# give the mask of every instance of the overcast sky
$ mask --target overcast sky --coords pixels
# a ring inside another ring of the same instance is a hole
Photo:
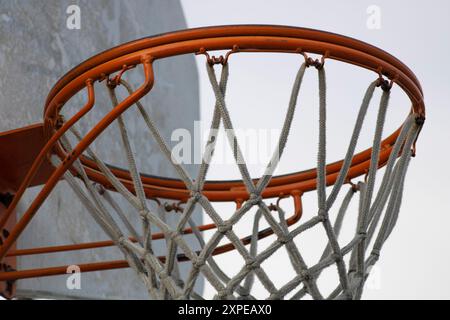
[[[415,299],[450,298],[450,232],[450,198],[448,164],[449,152],[447,147],[450,136],[448,103],[450,96],[449,90],[450,52],[449,38],[450,24],[448,17],[450,3],[444,0],[431,2],[408,1],[283,1],[209,1],[181,0],[189,27],[231,24],[277,24],[315,28],[354,37],[382,48],[400,59],[410,67],[420,80],[424,91],[427,110],[427,121],[419,140],[417,157],[412,161],[407,179],[405,194],[400,218],[396,228],[383,250],[379,264],[378,277],[372,287],[366,290],[364,298],[400,298]],[[280,123],[295,72],[300,62],[298,58],[276,55],[271,57],[233,58],[230,64],[230,82],[227,99],[229,109],[239,127],[276,128]],[[348,142],[347,130],[352,126],[351,115],[355,115],[365,87],[375,76],[369,72],[359,72],[339,62],[327,64],[331,152],[329,159],[336,160],[339,155],[338,142]],[[300,136],[296,134],[315,130],[314,122],[304,122],[299,129],[293,129],[293,135],[302,146],[302,153],[298,147],[286,152],[287,162],[283,162],[279,172],[283,173],[312,167],[315,155],[312,147],[317,144],[317,135]],[[397,88],[391,103],[388,123],[385,134],[399,125],[409,105]],[[198,61],[201,79],[201,107],[203,120],[210,119],[213,99],[201,57]],[[314,104],[317,91],[316,76],[312,74],[305,78],[306,83],[300,94],[300,104]],[[379,25],[374,26],[369,20],[372,12],[374,4],[380,11]],[[223,169],[212,173],[212,178],[238,174],[232,169]],[[333,122],[341,123],[344,134],[338,134],[338,140],[333,140]],[[313,116],[305,105],[305,109],[296,113],[299,118]],[[362,149],[370,140],[369,134],[358,146]],[[257,125],[248,122],[256,117]]]

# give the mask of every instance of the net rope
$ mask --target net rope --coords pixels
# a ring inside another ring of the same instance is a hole
[[[228,62],[222,66],[221,73],[218,81],[213,64],[206,63],[206,68],[209,80],[216,99],[207,142],[197,176],[193,179],[183,165],[175,161],[168,145],[160,133],[153,119],[138,100],[136,106],[146,125],[151,136],[156,142],[162,153],[172,165],[190,194],[175,226],[169,224],[166,217],[167,213],[162,202],[157,202],[156,210],[149,205],[139,173],[126,125],[122,115],[117,120],[131,178],[135,193],[130,192],[91,148],[86,148],[86,153],[97,165],[117,194],[121,195],[136,211],[142,222],[142,232],[137,231],[109,190],[90,180],[79,158],[74,163],[72,169],[65,173],[64,178],[96,221],[121,251],[129,264],[142,281],[152,299],[203,299],[202,294],[193,288],[201,276],[215,289],[215,299],[256,299],[253,291],[256,277],[268,293],[267,299],[282,299],[289,295],[292,300],[309,296],[315,299],[359,299],[370,270],[378,260],[382,247],[395,226],[399,213],[406,173],[412,153],[411,149],[419,129],[413,114],[407,117],[386,163],[378,192],[374,195],[380,155],[382,134],[389,102],[390,90],[383,90],[379,106],[367,179],[351,186],[346,193],[333,223],[329,213],[347,179],[357,143],[371,101],[379,81],[372,82],[367,89],[362,101],[348,147],[338,176],[328,195],[326,181],[326,75],[324,66],[317,67],[319,96],[319,140],[317,158],[317,194],[318,208],[317,215],[298,225],[288,226],[285,212],[278,204],[270,208],[261,195],[269,183],[285,148],[297,106],[297,100],[304,75],[309,66],[305,61],[300,67],[296,75],[284,121],[277,145],[263,175],[254,184],[242,153],[225,100],[229,70]],[[225,221],[202,192],[216,143],[218,129],[222,123],[244,185],[250,197]],[[328,242],[318,262],[308,266],[295,240],[304,232],[319,225],[324,229]],[[261,264],[281,249],[285,249],[295,273],[294,277],[282,286],[276,286]],[[224,238],[232,245],[245,262],[236,274],[230,276],[220,266],[213,253]],[[353,238],[342,247],[338,241],[349,206],[355,195],[359,195],[359,204],[357,224]],[[257,209],[254,215],[251,239],[248,249],[232,229],[251,208]],[[318,287],[317,280],[323,270],[332,266],[336,266],[339,282],[331,294],[325,297]],[[207,242],[193,219],[194,210],[198,205],[217,227]],[[273,232],[275,240],[262,250],[258,250],[258,237],[259,227],[263,218]],[[162,257],[155,254],[151,234],[155,228],[162,232],[166,245],[166,254]],[[183,235],[183,231],[187,226],[191,229],[200,249],[196,252]],[[186,276],[182,277],[178,259],[180,252],[189,260],[190,270]],[[107,86],[113,109],[119,103],[114,86]],[[71,152],[72,146],[67,136],[63,136],[60,141],[65,150]],[[133,89],[129,83],[120,78],[120,84],[132,95]],[[73,126],[70,131],[79,142],[82,138],[82,134]],[[61,163],[61,159],[55,155],[50,159],[56,167]],[[346,265],[344,257],[349,257]]]

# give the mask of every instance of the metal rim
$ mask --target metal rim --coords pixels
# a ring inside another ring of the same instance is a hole
[[[401,71],[417,87],[413,94],[416,104],[423,104],[423,94],[421,86],[418,80],[414,74],[404,63],[385,51],[374,46],[359,40],[337,34],[313,29],[297,27],[272,25],[234,25],[230,26],[218,26],[197,28],[171,32],[135,40],[115,47],[107,50],[94,56],[75,67],[64,75],[54,86],[49,93],[45,106],[46,111],[53,99],[60,91],[72,81],[89,70],[120,57],[143,50],[165,45],[179,43],[185,41],[190,41],[199,40],[206,41],[207,39],[231,37],[234,36],[245,36],[254,37],[258,36],[280,38],[284,37],[288,38],[319,41],[323,43],[322,52],[315,52],[319,54],[324,54],[327,50],[326,45],[331,44],[338,45],[356,50],[383,61]],[[395,76],[391,70],[382,70],[382,73],[389,78]],[[113,71],[119,71],[123,65],[121,65]],[[206,43],[202,47],[208,49]]]
[[[241,48],[262,51],[277,50],[287,52],[293,52],[300,49],[305,52],[327,55],[329,59],[334,59],[357,65],[382,74],[397,83],[407,94],[411,100],[413,112],[421,116],[425,114],[422,92],[419,82],[409,68],[397,59],[384,51],[361,41],[335,34],[316,30],[281,26],[247,26],[233,26],[211,27],[174,32],[130,42],[104,52],[91,58],[73,69],[61,78],[49,94],[45,108],[45,120],[55,114],[70,97],[83,88],[88,79],[98,80],[106,74],[110,74],[120,70],[125,65],[134,65],[139,64],[143,55],[150,55],[153,60],[160,59],[175,55],[197,52],[202,49],[209,50],[230,49],[237,45]],[[274,178],[263,195],[266,197],[275,196],[280,193],[286,193],[293,188],[304,191],[314,189],[315,169]],[[184,200],[188,195],[181,181],[144,175],[143,180],[149,197],[158,196]],[[239,189],[241,185],[228,181],[216,182],[209,181],[205,186],[205,194],[212,200],[227,201],[238,198],[246,198],[246,192],[231,189]],[[355,159],[361,160],[353,164],[349,174],[349,179],[364,174],[370,158],[371,148],[357,155]],[[100,183],[108,185],[107,180],[99,171],[95,164],[87,158],[82,157],[91,178]],[[328,183],[333,184],[333,176],[340,167],[339,163],[330,165]],[[128,172],[122,169],[114,169],[115,173],[127,182],[131,182]],[[383,141],[383,145],[389,149],[396,137],[398,131]],[[386,159],[390,152],[383,152]]]
[[[150,56],[152,61],[172,56],[197,52],[201,50],[209,51],[230,49],[236,46],[245,50],[288,52],[303,52],[327,55],[328,59],[338,60],[368,69],[383,75],[397,83],[405,92],[411,100],[413,112],[422,118],[426,115],[420,83],[408,67],[391,55],[382,50],[358,40],[335,34],[316,30],[282,26],[243,25],[241,26],[224,26],[200,28],[174,32],[133,41],[96,55],[74,68],[58,81],[48,96],[44,114],[45,122],[55,115],[68,99],[85,87],[88,80],[96,81],[107,75],[121,70],[124,65],[135,65],[140,64],[143,56]],[[274,177],[263,193],[263,197],[275,197],[293,190],[310,191],[315,189],[315,169]],[[190,196],[181,181],[143,174],[142,178],[147,196],[183,200]],[[211,201],[230,201],[238,199],[247,199],[248,195],[242,184],[236,181],[208,181],[205,185],[204,193]],[[349,179],[365,174],[370,164],[371,148],[355,155],[348,175]],[[91,179],[108,187],[112,187],[93,161],[81,155],[82,161]],[[384,163],[388,158],[399,131],[396,131],[381,143],[384,149],[379,162]],[[342,162],[337,162],[327,166],[327,184],[334,184]],[[132,188],[131,178],[127,170],[114,168],[113,172],[124,181],[124,184]]]

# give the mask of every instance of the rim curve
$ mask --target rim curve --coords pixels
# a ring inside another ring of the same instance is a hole
[[[262,25],[236,25],[198,28],[172,32],[132,41],[118,46],[92,57],[71,70],[57,82],[48,95],[44,110],[44,122],[48,123],[71,97],[84,88],[87,79],[100,80],[103,75],[120,71],[124,65],[139,65],[144,55],[150,55],[155,60],[177,55],[197,52],[203,48],[208,51],[231,49],[235,44],[244,49],[263,51],[279,50],[292,53],[300,48],[304,52],[327,55],[327,59],[332,59],[352,64],[377,72],[394,81],[408,96],[412,105],[412,112],[423,118],[426,116],[422,90],[419,82],[411,70],[399,60],[388,53],[376,47],[358,40],[332,33],[312,29],[284,26]],[[315,190],[316,169],[304,171],[273,177],[263,194],[265,198],[288,194],[295,189],[303,192]],[[190,196],[181,180],[143,174],[141,174],[147,197],[158,197],[183,200]],[[246,200],[248,195],[241,182],[234,180],[223,180],[219,181],[206,181],[203,193],[212,201],[230,201],[238,199]],[[365,174],[370,163],[371,147],[355,155],[347,177],[351,179]],[[91,179],[109,188],[113,188],[94,162],[81,154],[80,158]],[[382,141],[383,151],[380,155],[381,167],[388,158],[399,131],[399,129]],[[327,165],[327,185],[333,184],[341,167],[342,161]],[[128,188],[133,189],[133,185],[128,171],[120,168],[112,168],[113,172],[119,177]]]

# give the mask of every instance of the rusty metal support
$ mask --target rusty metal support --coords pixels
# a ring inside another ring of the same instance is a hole
[[[4,258],[7,252],[12,246],[31,220],[34,215],[53,189],[56,184],[64,174],[64,172],[70,168],[72,164],[82,153],[109,124],[127,109],[151,90],[154,80],[152,64],[152,58],[148,55],[142,56],[142,62],[144,66],[145,82],[135,92],[124,100],[104,117],[102,121],[93,128],[86,136],[62,162],[60,166],[55,170],[38,195],[11,231],[10,235],[0,248],[0,261]],[[49,142],[46,147],[50,144]]]
[[[0,296],[1,296],[7,299],[10,299],[14,297],[16,288],[15,279],[6,279],[4,280],[0,280]],[[11,272],[15,272],[17,267],[16,257],[9,257],[0,262],[0,274],[5,274]],[[6,207],[12,202],[13,195],[9,193],[0,193],[0,218],[4,215],[6,211]],[[15,215],[5,227],[0,229],[0,245],[4,243],[9,236],[9,231],[11,227],[15,224]]]

